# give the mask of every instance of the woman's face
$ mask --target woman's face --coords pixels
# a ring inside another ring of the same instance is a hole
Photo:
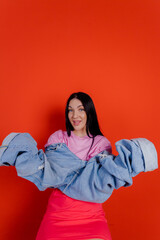
[[[81,101],[75,98],[69,102],[68,111],[68,117],[71,124],[74,130],[74,133],[79,136],[81,137],[86,135],[86,129],[87,115],[84,109],[84,107]]]

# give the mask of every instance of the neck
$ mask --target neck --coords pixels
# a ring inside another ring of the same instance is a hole
[[[73,131],[76,136],[82,137],[87,136],[87,132],[85,131],[74,131],[76,130]]]

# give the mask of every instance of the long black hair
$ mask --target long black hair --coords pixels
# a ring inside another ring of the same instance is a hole
[[[90,137],[92,136],[93,138],[98,135],[102,135],[103,136],[102,132],[100,130],[99,125],[95,108],[94,104],[91,98],[88,94],[82,92],[79,92],[71,94],[67,101],[65,112],[66,128],[68,136],[70,136],[72,131],[74,130],[69,120],[68,115],[68,110],[69,102],[73,99],[75,98],[81,101],[85,111],[87,115],[86,130],[88,136]]]

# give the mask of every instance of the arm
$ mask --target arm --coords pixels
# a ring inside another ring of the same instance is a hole
[[[79,158],[75,156],[75,158],[70,161],[70,155],[65,150],[63,153],[63,159],[61,153],[61,144],[52,145],[47,148],[50,150],[45,153],[41,150],[37,150],[37,144],[30,134],[26,133],[10,133],[4,140],[0,149],[0,166],[11,166],[9,165],[15,166],[18,176],[22,177],[34,183],[40,190],[44,190],[50,187],[56,187],[64,184],[66,185],[70,180],[75,172],[82,167],[83,163]]]
[[[123,186],[128,186],[132,185],[132,177],[136,176],[139,173],[145,171],[150,171],[155,169],[158,167],[157,160],[157,154],[154,146],[151,142],[146,139],[135,139],[131,140],[121,140],[116,143],[116,148],[119,154],[118,156],[108,155],[104,152],[91,161],[89,161],[85,168],[80,170],[76,177],[67,187],[61,186],[60,189],[67,195],[73,198],[85,201],[96,202],[104,202],[109,198],[112,193],[114,189],[117,189]]]

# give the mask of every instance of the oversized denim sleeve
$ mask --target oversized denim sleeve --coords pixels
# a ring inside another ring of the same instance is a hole
[[[40,190],[44,190],[50,187],[57,187],[63,184],[67,184],[72,176],[76,171],[78,169],[82,167],[82,161],[76,157],[70,162],[70,155],[66,152],[63,153],[64,160],[63,160],[59,151],[59,144],[50,147],[50,150],[46,153],[43,152],[43,150],[38,150],[36,141],[32,138],[30,134],[26,133],[10,133],[4,140],[0,149],[0,166],[11,166],[9,165],[15,166],[18,176],[22,177],[34,183]]]
[[[157,160],[157,153],[154,146],[151,142],[146,139],[134,139],[132,140],[121,140],[116,143],[116,148],[119,154],[118,156],[108,155],[104,152],[98,155],[95,159],[91,159],[85,167],[85,168],[80,170],[78,175],[72,182],[71,184],[66,187],[61,186],[60,189],[67,195],[73,198],[85,201],[102,203],[108,199],[112,193],[114,189],[117,189],[123,186],[128,186],[132,185],[132,177],[136,176],[139,173],[145,171],[150,171],[155,169],[158,167]]]

